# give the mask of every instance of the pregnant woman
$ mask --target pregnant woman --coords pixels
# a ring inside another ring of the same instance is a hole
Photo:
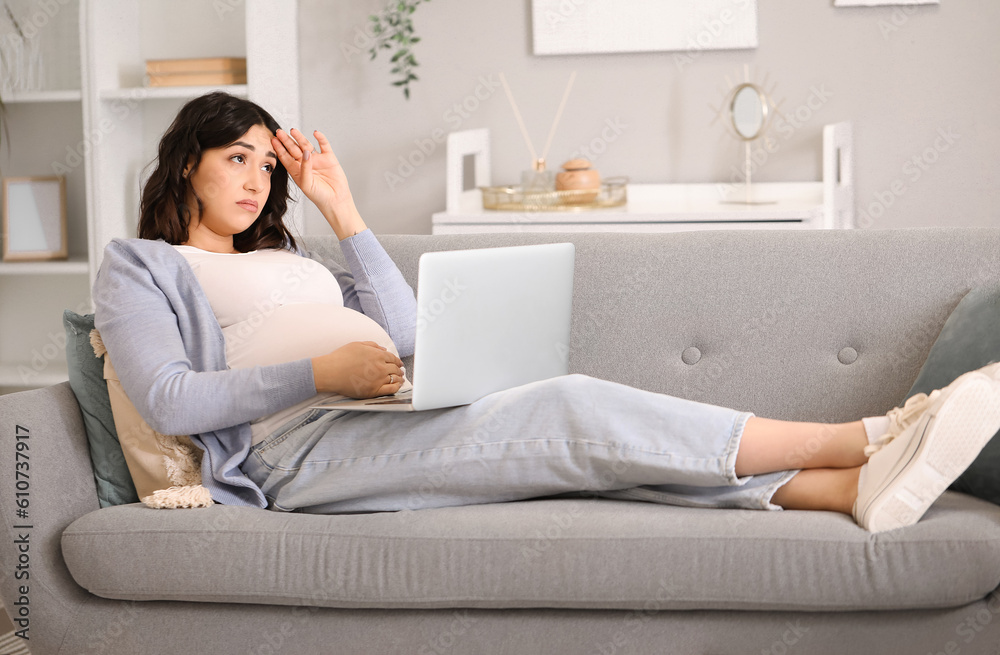
[[[400,357],[412,354],[416,313],[414,294],[358,213],[343,170],[323,133],[314,132],[319,150],[299,130],[283,131],[266,111],[249,101],[216,91],[186,103],[160,141],[155,169],[142,192],[138,239],[114,239],[108,246],[94,287],[95,321],[129,398],[149,425],[162,434],[188,435],[203,452],[202,482],[216,502],[316,513],[383,511],[507,501],[574,492],[687,506],[831,510],[851,515],[864,529],[879,531],[913,524],[972,461],[1000,426],[1000,383],[996,364],[964,375],[943,390],[915,397],[887,415],[841,424],[785,422],[578,375],[560,377],[492,394],[468,406],[411,413],[370,413],[309,408],[317,399],[334,396],[367,397],[391,394],[409,386]],[[349,270],[318,261],[301,248],[283,222],[289,196],[289,176],[322,213],[339,240]],[[474,359],[467,374],[478,374]]]

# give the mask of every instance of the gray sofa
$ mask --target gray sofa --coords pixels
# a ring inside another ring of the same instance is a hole
[[[598,654],[851,653],[998,653],[1000,632],[1000,507],[950,491],[913,527],[871,536],[845,515],[823,512],[708,510],[579,497],[392,513],[320,516],[221,506],[189,510],[153,510],[139,504],[99,509],[80,412],[68,383],[0,397],[0,503],[4,532],[0,545],[0,597],[15,618],[27,612],[31,649],[36,655],[230,653]],[[383,235],[380,239],[412,284],[423,251],[571,240],[578,246],[570,365],[571,371],[784,419],[843,421],[884,413],[903,399],[950,311],[973,285],[1000,281],[1000,229],[931,228],[890,231],[713,231],[670,234],[527,234],[452,236]],[[17,528],[15,469],[16,433],[30,429],[30,528]],[[313,238],[307,244],[340,258],[334,238]]]

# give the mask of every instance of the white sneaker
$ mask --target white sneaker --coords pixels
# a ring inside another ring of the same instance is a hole
[[[861,469],[858,487],[858,496],[853,508],[853,516],[859,525],[874,533],[915,524],[930,506],[968,467],[1000,427],[1000,381],[979,372],[970,372],[961,376],[943,390],[937,390],[927,397],[925,410],[900,433],[877,449]]]
[[[982,374],[1000,382],[1000,362],[989,364],[979,369],[962,374],[946,387],[934,390],[929,394],[921,393],[916,394],[907,399],[902,407],[892,408],[886,415],[890,421],[886,432],[871,444],[864,448],[864,454],[869,457],[892,441],[914,422],[942,396],[947,396],[963,379],[974,374]]]

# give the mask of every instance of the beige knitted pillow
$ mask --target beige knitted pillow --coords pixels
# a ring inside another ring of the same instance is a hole
[[[213,504],[209,491],[201,485],[201,452],[186,435],[174,436],[162,435],[151,428],[142,418],[124,391],[98,332],[95,328],[89,335],[96,357],[104,357],[104,375],[108,388],[116,431],[133,483],[142,502],[152,508],[206,507]]]

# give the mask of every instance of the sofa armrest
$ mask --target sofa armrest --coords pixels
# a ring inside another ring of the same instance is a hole
[[[49,387],[0,396],[0,521],[3,531],[0,541],[0,596],[17,629],[25,627],[17,620],[26,614],[32,652],[57,652],[62,636],[71,624],[79,606],[92,596],[74,582],[65,564],[60,546],[62,531],[75,519],[99,508],[88,445],[79,406],[68,382]]]

